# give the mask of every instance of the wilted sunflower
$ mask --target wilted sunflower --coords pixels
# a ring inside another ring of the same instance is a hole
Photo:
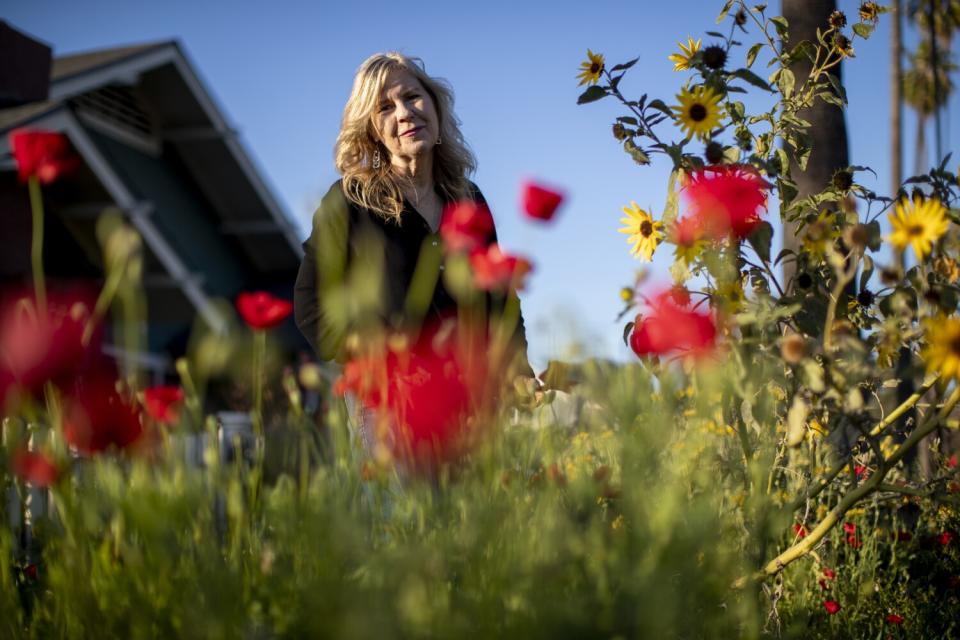
[[[619,220],[627,226],[617,230],[621,233],[630,234],[627,240],[632,245],[631,254],[636,258],[640,258],[647,262],[651,261],[653,252],[664,236],[661,230],[662,222],[654,221],[651,215],[640,208],[633,200],[630,207],[623,207],[623,210],[628,216]]]
[[[955,378],[960,380],[960,319],[947,317],[941,317],[925,321],[927,343],[921,354],[928,371],[938,373],[945,379]]]
[[[581,73],[576,76],[580,80],[578,86],[586,84],[598,84],[604,69],[604,58],[602,54],[595,54],[589,49],[587,50],[588,60],[580,64],[581,69]]]
[[[876,23],[878,20],[880,9],[876,2],[868,1],[861,3],[859,9],[859,16],[862,21]]]
[[[921,261],[931,252],[933,244],[939,240],[948,229],[949,223],[944,206],[937,199],[925,199],[917,197],[911,200],[901,199],[897,204],[894,212],[887,214],[894,231],[887,238],[898,251],[904,251],[908,245],[912,247],[918,260]]]
[[[680,105],[672,107],[680,121],[680,126],[682,130],[687,132],[687,139],[694,135],[705,141],[709,136],[710,131],[718,125],[721,115],[721,108],[719,104],[721,96],[708,87],[698,86],[691,91],[685,88],[676,97],[680,101]]]
[[[695,41],[690,37],[686,46],[681,42],[677,42],[682,53],[674,53],[667,58],[675,64],[674,71],[681,71],[689,69],[691,60],[695,54],[699,51],[701,44],[701,39]]]
[[[843,34],[838,33],[834,36],[833,41],[834,49],[843,57],[854,57],[854,51],[851,40]]]

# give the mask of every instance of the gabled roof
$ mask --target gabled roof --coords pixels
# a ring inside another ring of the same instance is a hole
[[[0,110],[0,156],[7,147],[6,132],[19,126],[63,121],[54,114],[65,109],[85,123],[106,127],[149,150],[173,149],[220,220],[222,233],[233,235],[253,264],[265,272],[295,271],[302,253],[299,234],[252,160],[177,42],[172,40],[77,53],[53,58],[49,100]]]

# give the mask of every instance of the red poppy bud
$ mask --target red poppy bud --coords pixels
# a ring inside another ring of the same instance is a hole
[[[793,530],[797,536],[801,538],[805,538],[808,533],[806,527],[800,524],[793,524]]]
[[[845,533],[850,534],[854,534],[856,531],[856,524],[849,522],[845,522],[843,525],[843,529]]]
[[[835,579],[835,572],[831,569],[825,566],[822,572],[825,577],[832,580]]]
[[[938,537],[939,543],[943,546],[949,546],[953,542],[954,538],[954,534],[949,531],[943,531]]]
[[[895,625],[900,625],[904,622],[904,618],[898,615],[894,614],[888,614],[885,619],[887,623]]]
[[[22,450],[14,455],[12,462],[12,469],[15,475],[24,481],[38,487],[49,487],[55,484],[60,474],[58,468],[49,457],[41,453]]]
[[[531,182],[526,182],[523,187],[523,208],[528,217],[538,220],[548,221],[552,219],[564,198],[563,194],[546,188]]]
[[[39,572],[37,564],[30,564],[23,568],[23,573],[25,577],[29,579],[34,581],[38,579]]]
[[[163,424],[172,424],[178,421],[180,405],[184,398],[184,393],[181,387],[162,385],[146,389],[144,393],[144,406],[149,416]]]
[[[486,205],[470,201],[465,201],[446,206],[443,212],[439,229],[439,233],[443,241],[445,250],[456,252],[471,252],[485,247],[493,241],[494,233],[494,222],[489,210]]]
[[[259,291],[241,293],[236,299],[236,308],[243,319],[251,328],[261,330],[273,328],[282,323],[293,312],[293,304],[289,301],[275,297],[267,292]]]
[[[823,605],[826,610],[828,614],[833,615],[840,611],[841,607],[839,603],[835,601],[831,600],[827,600],[823,602]]]
[[[819,582],[819,584],[823,590],[828,590],[828,585],[825,579],[819,579],[818,584]]]

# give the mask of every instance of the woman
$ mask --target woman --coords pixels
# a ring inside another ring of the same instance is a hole
[[[383,330],[434,335],[443,323],[464,315],[465,296],[450,293],[458,288],[444,275],[437,232],[446,206],[464,202],[486,204],[478,189],[467,177],[475,168],[475,160],[465,143],[454,116],[452,92],[444,82],[427,75],[420,60],[395,53],[374,54],[359,67],[345,110],[335,148],[335,164],[342,178],[329,189],[315,215],[311,237],[304,243],[305,255],[297,279],[294,302],[297,325],[321,359],[345,362],[352,357],[348,336]],[[467,297],[472,317],[495,317],[519,302],[513,293]],[[527,360],[522,318],[518,316],[512,336],[512,371],[534,377]],[[491,226],[487,242],[497,241]]]

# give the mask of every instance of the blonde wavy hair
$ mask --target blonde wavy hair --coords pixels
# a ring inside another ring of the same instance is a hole
[[[372,122],[389,72],[396,70],[406,70],[419,81],[433,100],[438,114],[441,143],[434,147],[433,178],[441,197],[450,202],[468,198],[472,189],[468,176],[476,170],[476,160],[464,139],[453,109],[454,98],[452,89],[445,80],[427,75],[422,60],[395,52],[373,54],[358,68],[350,96],[345,106],[340,131],[335,144],[335,165],[343,180],[343,190],[348,199],[385,217],[399,222],[403,208],[403,192],[391,168],[388,151],[378,139]],[[383,159],[379,168],[373,168],[372,155],[378,148]]]

